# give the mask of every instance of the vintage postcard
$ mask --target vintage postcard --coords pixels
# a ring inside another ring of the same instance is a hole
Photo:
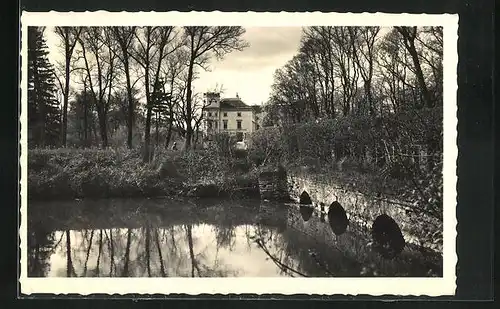
[[[21,18],[21,159],[20,285],[22,294],[47,293],[173,294],[217,294],[417,295],[455,295],[457,257],[456,253],[457,67],[458,15],[321,13],[115,12],[52,13],[23,12]]]

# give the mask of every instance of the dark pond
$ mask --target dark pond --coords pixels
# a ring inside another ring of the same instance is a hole
[[[351,223],[344,233],[337,236],[324,216],[297,206],[249,200],[124,199],[120,200],[91,200],[64,202],[30,202],[28,209],[28,274],[32,277],[85,277],[106,276],[119,277],[215,277],[236,276],[259,277],[287,276],[338,277],[374,276],[441,276],[441,270],[431,261],[407,245],[401,255],[391,260],[384,259],[370,248],[370,232]]]

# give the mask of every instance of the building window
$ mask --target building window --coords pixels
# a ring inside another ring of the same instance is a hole
[[[227,112],[224,112],[223,115],[225,117],[227,117]]]
[[[214,116],[217,117],[217,112],[216,113],[215,111]]]
[[[208,112],[208,116],[211,117],[212,115],[212,113],[210,112]]]
[[[238,112],[237,115],[239,117],[241,117],[241,112]]]
[[[210,120],[208,123],[208,128],[211,129],[212,127],[212,123]]]
[[[242,121],[241,120],[237,120],[237,129],[242,129]]]
[[[228,121],[227,120],[223,120],[223,129],[226,130],[227,130],[228,126]]]

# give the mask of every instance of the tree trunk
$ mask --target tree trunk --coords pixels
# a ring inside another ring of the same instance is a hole
[[[125,258],[124,267],[122,272],[122,276],[128,276],[129,274],[129,267],[130,255],[131,237],[131,229],[128,229],[127,232],[127,240],[125,254]]]
[[[414,65],[415,70],[415,74],[417,78],[419,86],[422,92],[422,95],[424,100],[424,104],[428,107],[432,107],[434,105],[429,92],[426,85],[425,81],[416,49],[414,42],[416,37],[416,27],[408,28],[410,27],[398,27],[397,29],[403,37],[403,42],[411,57]]]
[[[110,263],[110,269],[109,276],[111,277],[113,273],[113,267],[115,263],[114,260],[114,247],[112,233],[112,229],[110,229],[109,241],[110,243],[110,258],[111,256]]]
[[[195,59],[191,58],[189,64],[188,70],[187,85],[186,109],[186,133],[185,144],[184,146],[185,150],[189,150],[191,147],[191,142],[193,134],[192,121],[192,83],[194,64],[194,60]]]
[[[158,147],[159,143],[159,114],[157,111],[155,114],[156,122],[155,135],[156,143],[156,147]]]
[[[72,277],[73,273],[72,271],[73,267],[71,255],[71,243],[69,230],[67,230],[65,231],[66,237],[66,242],[67,260],[67,266],[66,264],[67,272],[66,270],[67,277]]]
[[[151,264],[150,260],[151,258],[150,245],[150,241],[151,235],[150,228],[148,225],[146,228],[145,234],[146,232],[145,239],[145,244],[146,250],[145,248],[146,258],[146,262],[148,277],[151,277]]]
[[[133,133],[134,111],[134,105],[132,93],[131,83],[130,79],[129,66],[128,56],[124,56],[124,66],[126,78],[127,88],[128,103],[127,132],[127,146],[130,150],[133,146],[133,140],[132,142],[133,137]]]
[[[168,149],[172,135],[173,121],[172,122],[173,116],[173,112],[170,112],[170,119],[169,124],[167,130],[166,140],[165,143],[165,148]]]
[[[188,225],[186,228],[187,237],[189,250],[189,253],[191,261],[191,275],[194,279],[195,275],[195,270],[197,267],[197,263],[195,259],[193,242],[192,233],[192,229],[191,225]]]
[[[99,277],[100,275],[100,260],[102,252],[103,240],[103,234],[101,229],[100,232],[99,241],[98,252],[96,268],[96,276]]]
[[[409,51],[413,61],[415,68],[418,81],[424,100],[425,105],[430,108],[434,106],[434,105],[429,92],[426,85],[422,70],[421,69],[420,62],[413,41],[410,41],[409,44],[410,48]]]
[[[83,276],[85,277],[87,273],[87,269],[88,261],[90,256],[90,252],[92,247],[92,243],[94,232],[92,229],[91,234],[88,247],[87,246],[87,251],[86,258],[84,264]]]
[[[99,127],[100,135],[102,143],[102,148],[104,148],[108,147],[107,127],[106,115],[104,111],[103,110],[103,106],[101,105],[102,106],[98,108],[98,115]]]
[[[156,242],[157,246],[158,256],[160,263],[160,270],[162,277],[166,277],[165,267],[164,266],[163,257],[161,249],[161,246],[159,238],[158,228],[155,228],[156,236]]]
[[[145,72],[148,72],[145,74],[146,94],[146,101],[147,107],[145,128],[144,139],[144,155],[143,160],[146,162],[150,162],[150,145],[151,143],[150,138],[151,120],[152,112],[152,108],[151,95],[149,87],[150,87],[149,72],[149,63],[147,63],[145,68]]]
[[[35,105],[37,100],[39,105],[38,108],[37,126],[38,131],[36,144],[40,147],[45,147],[45,130],[46,114],[45,101],[39,98],[39,95],[37,87],[35,87]],[[36,85],[38,85],[39,81],[38,66],[34,62],[33,73],[33,78]]]
[[[364,83],[365,94],[368,102],[368,107],[370,115],[372,115],[374,114],[373,101],[371,87],[371,80],[366,80]]]
[[[84,146],[87,147],[89,146],[89,132],[90,130],[88,120],[88,102],[86,97],[85,96],[84,103],[84,142]]]
[[[65,67],[65,83],[63,97],[63,108],[62,127],[61,134],[62,140],[61,138],[62,147],[66,147],[67,137],[67,123],[68,105],[69,95],[70,73],[70,60],[71,56],[69,48],[69,42],[66,42]],[[66,27],[66,31],[68,31],[67,29]]]

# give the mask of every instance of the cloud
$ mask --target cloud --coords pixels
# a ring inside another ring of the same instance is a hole
[[[200,72],[200,78],[195,83],[196,87],[198,91],[205,91],[213,88],[217,85],[223,85],[226,91],[222,95],[226,97],[234,97],[237,93],[247,104],[259,104],[268,100],[269,95],[273,81],[273,74],[275,70],[281,67],[297,53],[299,47],[302,30],[302,27],[254,27],[247,28],[243,38],[251,45],[242,51],[229,53],[223,60],[216,62],[215,60],[210,64],[211,70],[208,72]]]
[[[226,56],[224,60],[220,62],[213,63],[214,67],[226,70],[257,70],[264,67],[275,66],[277,65],[282,66],[283,62],[289,59],[297,52],[302,31],[300,27],[254,27],[250,28],[246,28],[246,32],[243,38],[250,43],[250,46],[240,52],[234,52]]]

